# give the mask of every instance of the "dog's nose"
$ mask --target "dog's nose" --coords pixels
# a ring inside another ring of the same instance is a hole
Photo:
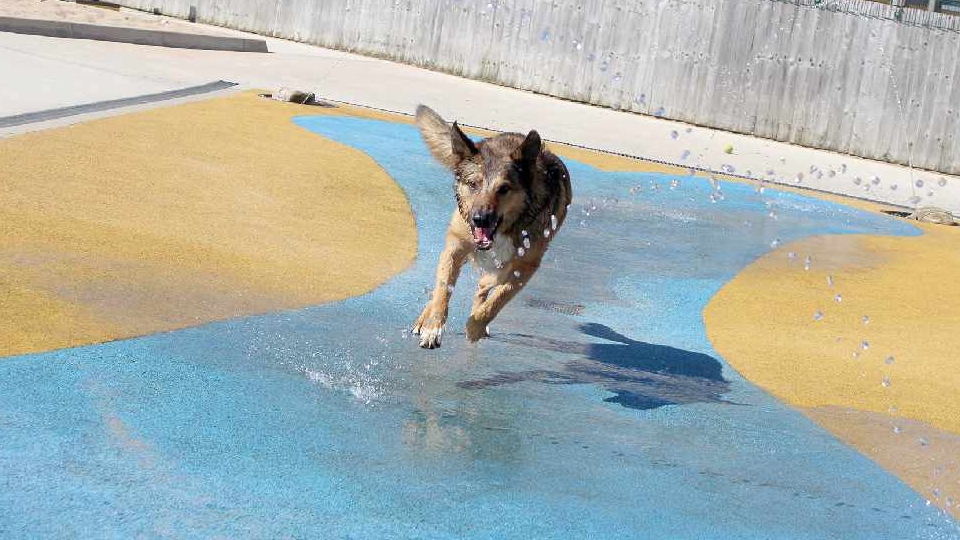
[[[495,223],[495,217],[492,212],[478,211],[474,211],[471,217],[474,226],[480,228],[491,228]]]

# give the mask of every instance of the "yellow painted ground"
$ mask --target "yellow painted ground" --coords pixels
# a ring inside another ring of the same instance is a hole
[[[364,293],[407,266],[415,256],[416,232],[413,217],[402,190],[365,154],[307,132],[289,121],[294,115],[353,112],[283,104],[246,94],[157,109],[0,140],[0,335],[0,356],[59,348],[169,330],[225,318],[314,304]]]
[[[960,308],[960,287],[955,286],[960,270],[960,228],[925,224],[923,237],[834,236],[813,238],[787,245],[755,262],[719,291],[704,311],[708,335],[714,346],[743,376],[790,404],[802,408],[811,418],[900,476],[926,497],[946,508],[947,497],[960,502],[960,473],[954,460],[930,460],[930,456],[960,456]],[[813,260],[809,271],[804,270],[802,261],[809,254]],[[794,263],[785,254],[791,250],[798,254]],[[813,317],[818,310],[824,314],[819,322]],[[959,515],[956,505],[948,509]]]

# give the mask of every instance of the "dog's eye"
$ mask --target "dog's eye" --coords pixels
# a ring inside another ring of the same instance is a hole
[[[497,195],[501,196],[506,194],[507,193],[511,190],[511,186],[508,184],[502,184],[497,190]]]

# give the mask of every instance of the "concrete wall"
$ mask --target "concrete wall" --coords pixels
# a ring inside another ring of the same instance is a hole
[[[826,149],[952,173],[960,173],[960,31],[960,17],[897,8],[862,0],[122,0],[128,6],[186,18],[195,5],[199,21],[381,57],[565,98]]]

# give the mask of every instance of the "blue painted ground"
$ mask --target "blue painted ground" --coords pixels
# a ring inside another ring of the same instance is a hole
[[[916,234],[914,229],[895,221],[808,198],[731,184],[721,186],[726,200],[710,203],[713,189],[706,180],[649,174],[610,174],[569,162],[576,195],[570,218],[548,254],[543,270],[492,326],[495,338],[470,347],[461,339],[472,279],[460,283],[442,350],[424,352],[406,332],[425,300],[452,203],[449,177],[432,162],[411,126],[347,118],[299,118],[298,125],[368,152],[407,191],[420,230],[418,259],[412,268],[366,296],[308,309],[224,322],[161,335],[0,361],[0,538],[212,538],[613,538],[850,539],[960,538],[959,526],[877,466],[739,377],[711,348],[704,334],[701,309],[715,291],[778,238],[783,242],[823,233]]]

